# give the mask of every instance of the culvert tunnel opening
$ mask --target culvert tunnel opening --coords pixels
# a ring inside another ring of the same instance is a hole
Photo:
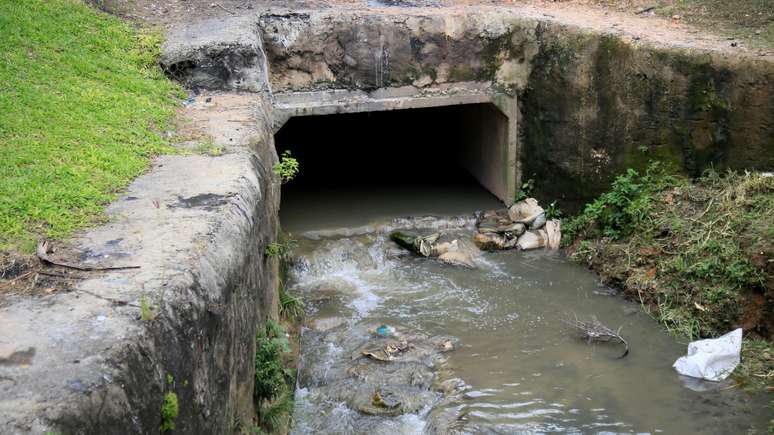
[[[464,105],[386,111],[293,117],[275,134],[275,145],[279,156],[289,150],[301,165],[299,174],[283,187],[281,212],[282,228],[291,231],[356,226],[400,216],[437,215],[457,215],[484,209],[501,207],[507,181],[504,167],[507,163],[508,120],[493,104],[468,104]]]

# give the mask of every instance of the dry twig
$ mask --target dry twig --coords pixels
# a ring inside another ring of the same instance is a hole
[[[618,357],[620,359],[626,357],[629,352],[629,347],[628,343],[620,334],[621,327],[616,331],[614,331],[603,324],[593,315],[589,321],[580,320],[575,315],[573,319],[562,320],[566,325],[574,329],[580,337],[590,342],[605,342],[616,341],[623,344],[626,347],[624,353]]]
[[[135,269],[139,269],[141,266],[113,266],[105,267],[81,265],[66,263],[51,259],[48,254],[53,251],[48,241],[44,241],[39,243],[36,250],[36,255],[43,263],[82,271],[99,271],[116,270]]]

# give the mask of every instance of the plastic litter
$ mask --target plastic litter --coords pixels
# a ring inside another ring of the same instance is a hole
[[[722,381],[730,375],[740,362],[740,356],[743,330],[739,328],[715,339],[705,339],[689,343],[687,356],[679,357],[672,366],[682,375],[714,381]]]
[[[391,326],[386,325],[382,325],[376,328],[376,334],[383,337],[389,337],[395,334],[395,328]]]

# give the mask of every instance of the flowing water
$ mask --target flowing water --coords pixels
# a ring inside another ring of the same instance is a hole
[[[673,433],[738,434],[752,430],[764,433],[768,417],[764,401],[727,387],[729,383],[704,383],[682,378],[670,366],[687,348],[664,333],[637,305],[626,301],[601,284],[591,272],[571,263],[561,255],[543,252],[512,252],[484,253],[476,260],[478,268],[470,271],[441,264],[432,259],[417,258],[398,249],[388,238],[388,231],[399,228],[425,235],[439,230],[465,244],[473,235],[473,209],[495,208],[498,204],[483,193],[431,192],[423,197],[436,198],[436,203],[418,201],[414,210],[398,209],[397,216],[436,214],[434,218],[397,218],[394,214],[398,207],[408,207],[399,194],[374,196],[347,194],[348,202],[327,196],[325,201],[304,196],[295,203],[283,203],[283,224],[299,241],[296,253],[300,258],[291,270],[290,289],[303,294],[307,302],[308,325],[303,334],[292,433]],[[614,329],[620,327],[632,350],[623,360],[619,344],[590,344],[571,334],[561,320],[593,316]],[[392,363],[373,360],[362,353],[404,340],[413,347]],[[384,339],[372,330],[382,324],[396,328],[396,336]]]

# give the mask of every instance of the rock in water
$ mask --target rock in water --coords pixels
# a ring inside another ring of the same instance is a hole
[[[557,219],[553,219],[546,222],[544,229],[547,235],[547,248],[551,250],[556,250],[560,247],[561,239],[561,222]]]
[[[479,249],[489,251],[501,250],[515,248],[517,241],[517,237],[509,238],[504,235],[496,233],[477,233],[474,237],[474,242]]]
[[[528,198],[514,204],[509,208],[508,213],[511,220],[515,223],[522,223],[529,226],[530,229],[535,230],[540,228],[546,223],[545,213],[544,209],[538,205],[537,199],[532,198]]]
[[[441,262],[454,266],[458,266],[470,268],[474,268],[476,267],[471,256],[465,252],[457,250],[451,250],[453,251],[448,251],[440,255],[438,258]]]
[[[546,246],[547,239],[547,235],[545,231],[541,230],[531,230],[526,232],[518,238],[517,244],[521,250],[529,250],[541,248]]]

